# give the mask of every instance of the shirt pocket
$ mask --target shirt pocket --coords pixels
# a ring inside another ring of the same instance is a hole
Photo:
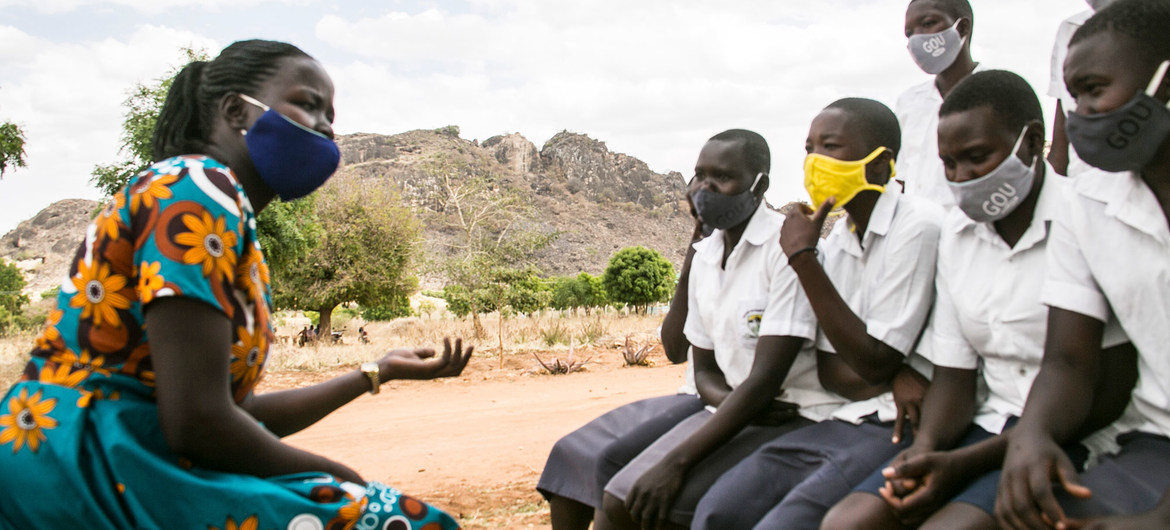
[[[742,347],[754,349],[759,337],[759,333],[767,302],[767,297],[759,297],[742,300],[736,305],[735,324],[736,335]]]

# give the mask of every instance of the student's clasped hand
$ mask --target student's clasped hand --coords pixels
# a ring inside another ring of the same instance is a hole
[[[965,475],[959,467],[961,459],[955,458],[951,451],[933,451],[910,455],[908,449],[881,473],[888,481],[879,491],[882,497],[904,523],[920,523],[951,499],[966,482],[962,479]]]
[[[655,529],[668,522],[669,509],[678,493],[682,488],[684,479],[684,467],[670,464],[664,460],[647,470],[632,486],[626,504],[632,519],[646,530]]]
[[[791,256],[795,253],[811,247],[815,248],[819,240],[822,228],[829,212],[835,204],[835,198],[829,198],[824,201],[814,213],[805,203],[797,205],[799,211],[794,211],[786,216],[780,234],[780,245],[786,256]]]
[[[1066,528],[1069,521],[1053,493],[1053,483],[1058,482],[1072,497],[1089,498],[1092,492],[1078,482],[1078,475],[1068,456],[1050,437],[1032,436],[1015,430],[1011,435],[1011,443],[1003,464],[995,511],[1000,527],[1017,529],[1046,528]]]
[[[930,383],[923,375],[907,365],[903,366],[896,374],[892,382],[892,392],[897,415],[893,429],[892,442],[896,444],[902,441],[905,424],[905,420],[909,420],[912,433],[917,434],[918,427],[920,422],[922,404]]]
[[[453,349],[450,338],[444,338],[444,353],[437,359],[435,350],[430,348],[417,348],[413,349],[401,348],[389,351],[379,362],[387,379],[416,379],[420,380],[459,376],[471,357],[474,346],[463,349],[461,338],[456,339]]]

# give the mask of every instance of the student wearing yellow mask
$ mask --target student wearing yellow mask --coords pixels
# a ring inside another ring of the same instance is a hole
[[[828,420],[787,433],[766,444],[722,476],[698,504],[692,528],[815,528],[829,507],[849,493],[852,486],[906,445],[902,422],[908,415],[915,423],[918,404],[929,382],[905,361],[914,350],[933,302],[933,279],[942,208],[934,203],[897,192],[885,193],[900,146],[900,127],[894,114],[885,105],[869,99],[847,98],[830,104],[813,120],[806,142],[805,185],[818,209],[814,215],[810,209],[788,215],[780,233],[780,244],[808,297],[819,324],[816,343],[819,379],[825,388],[851,401],[836,409]],[[822,243],[819,238],[825,218],[834,207],[841,207],[848,215]]]

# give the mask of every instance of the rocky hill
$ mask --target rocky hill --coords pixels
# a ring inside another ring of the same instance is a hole
[[[645,163],[633,157],[609,151],[604,142],[582,135],[562,131],[539,148],[519,134],[497,135],[481,142],[459,138],[456,126],[434,130],[418,130],[395,135],[355,134],[337,138],[342,154],[342,166],[336,178],[364,178],[391,179],[405,200],[421,211],[440,209],[439,198],[444,196],[444,177],[455,183],[477,178],[522,197],[535,211],[532,229],[560,234],[553,243],[537,256],[536,265],[548,274],[602,273],[611,254],[628,245],[644,245],[660,251],[679,266],[693,225],[684,203],[685,179],[678,173],[661,174],[651,171]],[[94,201],[66,200],[54,204],[0,238],[0,257],[20,262],[30,283],[28,291],[35,295],[58,285],[97,205]],[[430,258],[441,259],[443,244],[452,234],[437,223],[427,223],[425,235]],[[443,279],[430,277],[425,283],[434,288]]]

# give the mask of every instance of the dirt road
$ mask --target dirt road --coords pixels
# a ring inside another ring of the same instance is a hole
[[[426,382],[391,382],[376,396],[363,396],[310,428],[286,439],[293,445],[330,456],[354,468],[366,478],[383,481],[450,511],[468,528],[549,528],[547,505],[533,489],[551,447],[557,439],[611,408],[642,398],[672,393],[682,381],[683,366],[620,367],[620,355],[591,364],[588,372],[551,376],[487,368],[496,361],[476,358],[461,379]],[[275,374],[274,387],[304,383],[294,376]]]

